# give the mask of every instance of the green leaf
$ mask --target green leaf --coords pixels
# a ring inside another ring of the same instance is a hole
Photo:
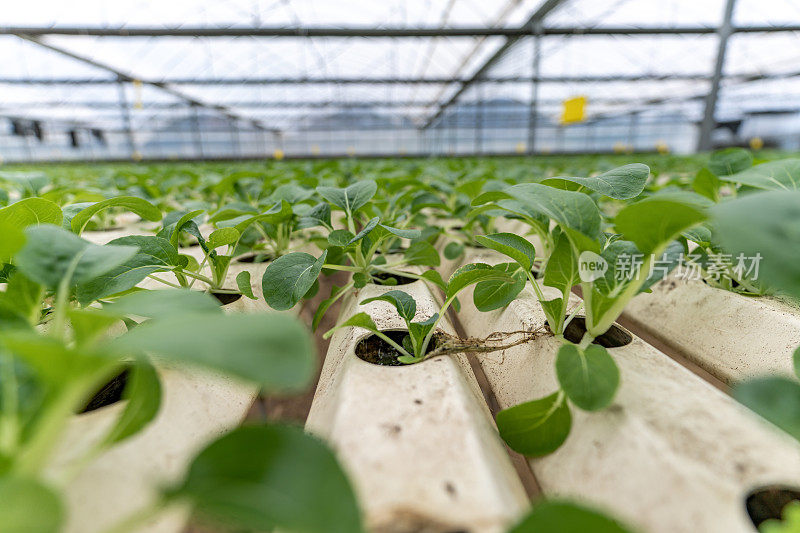
[[[781,377],[765,377],[754,379],[735,385],[733,389],[734,398],[786,432],[796,439],[800,441],[800,383],[792,379]]]
[[[610,405],[619,385],[620,376],[619,369],[607,350],[601,346],[592,344],[583,350],[573,344],[563,344],[559,350],[556,360],[556,372],[560,385],[571,401],[580,408],[589,411],[594,411],[602,409]]]
[[[719,202],[719,196],[720,180],[716,175],[706,168],[702,168],[697,173],[692,183],[692,189],[699,194],[710,199],[714,202]]]
[[[545,267],[544,273],[543,284],[547,286],[556,288],[562,292],[562,293],[570,289],[579,282],[579,275],[578,262],[569,239],[565,234],[561,233],[555,240],[554,247],[549,259]]]
[[[189,499],[199,517],[237,529],[265,531],[279,530],[312,533],[359,533],[363,531],[355,494],[333,453],[320,441],[304,433],[301,428],[277,425],[240,427],[209,445],[194,460],[182,485],[172,492],[172,496]]]
[[[211,296],[203,292],[186,289],[159,289],[161,290],[140,291],[125,295],[117,299],[111,304],[104,306],[103,310],[116,316],[137,316],[149,318],[162,319],[178,315],[182,313],[207,313],[218,314],[222,313],[219,302]]]
[[[512,198],[512,196],[505,192],[501,191],[488,191],[479,195],[471,201],[471,206],[475,207],[490,203],[494,203],[501,200],[508,199]]]
[[[359,312],[350,317],[349,319],[326,332],[323,336],[324,340],[328,338],[337,330],[347,327],[360,327],[368,330],[372,332],[376,332],[378,331],[377,327],[371,317],[366,312]]]
[[[240,292],[247,297],[253,300],[257,300],[257,297],[254,295],[251,283],[251,275],[249,270],[243,270],[237,274],[236,279],[237,286]]]
[[[302,229],[319,226],[331,226],[331,209],[329,203],[319,203],[307,213],[300,217],[297,225],[297,229]]]
[[[63,504],[57,493],[39,482],[34,480],[7,476],[0,478],[0,521],[3,533],[56,533],[61,530],[65,513]]]
[[[763,163],[729,176],[720,176],[721,180],[760,189],[779,190],[800,190],[800,158],[792,158]]]
[[[381,224],[381,227],[386,230],[390,233],[398,237],[406,239],[417,239],[421,237],[421,231],[416,229],[403,229],[391,227]]]
[[[121,264],[85,283],[78,287],[77,296],[81,305],[87,305],[92,301],[128,290],[136,286],[152,273],[168,271],[178,267],[186,266],[187,261],[181,257],[177,250],[168,240],[155,236],[128,236],[110,241],[107,245],[118,246],[132,246],[138,248],[137,253]]]
[[[232,227],[224,227],[211,232],[207,241],[207,246],[210,251],[223,246],[235,244],[239,239],[241,235],[237,229]]]
[[[502,308],[508,305],[524,288],[528,278],[518,263],[504,263],[493,266],[493,268],[498,271],[508,273],[511,277],[512,281],[502,280],[490,280],[478,282],[475,287],[473,294],[473,303],[479,311],[484,312]]]
[[[103,210],[116,207],[121,208],[134,213],[143,219],[155,222],[160,221],[162,217],[161,210],[146,200],[133,196],[119,196],[95,203],[77,213],[71,220],[71,228],[74,233],[80,234],[93,216]]]
[[[385,301],[391,303],[395,308],[400,316],[407,322],[412,321],[416,313],[416,302],[412,296],[402,291],[397,290],[393,290],[376,297],[365,299],[360,302],[361,305],[376,301]]]
[[[461,256],[464,252],[464,247],[461,243],[457,242],[449,242],[446,246],[443,252],[446,259],[450,260],[454,260]]]
[[[82,309],[71,309],[67,312],[77,346],[85,347],[89,346],[102,337],[108,334],[109,328],[114,324],[119,321],[121,317],[104,313],[94,308],[86,308]]]
[[[459,268],[453,273],[448,281],[446,292],[446,299],[453,298],[456,294],[468,286],[482,281],[491,280],[505,281],[513,284],[516,280],[504,270],[495,268],[485,263],[470,263]]]
[[[26,232],[27,242],[16,257],[17,268],[32,280],[51,288],[55,288],[64,277],[71,276],[71,285],[86,283],[127,261],[137,253],[138,249],[134,246],[96,245],[82,239],[58,226],[50,225],[43,225],[28,228]]]
[[[178,248],[178,242],[180,233],[190,224],[193,223],[193,219],[200,215],[205,211],[201,210],[192,210],[180,215],[174,223],[175,224],[167,224],[172,213],[168,214],[164,219],[165,228],[157,235],[160,237],[168,239],[174,247]]]
[[[162,393],[159,377],[154,367],[150,364],[140,363],[132,367],[129,379],[124,390],[123,397],[127,402],[123,411],[116,419],[114,426],[107,434],[105,438],[105,444],[109,445],[120,442],[136,434],[149,424],[156,416],[160,409]]]
[[[709,161],[708,168],[714,175],[722,177],[732,175],[743,171],[751,167],[753,163],[753,158],[749,151],[741,148],[732,147],[714,152],[711,156]]]
[[[331,231],[328,237],[328,242],[331,246],[346,247],[350,241],[354,238],[354,234],[347,230],[341,229]]]
[[[535,258],[535,250],[533,245],[523,237],[510,233],[497,233],[489,235],[476,236],[475,240],[484,246],[499,252],[513,259],[526,271],[530,271],[533,266]]]
[[[794,352],[793,357],[793,365],[795,374],[799,379],[800,377],[800,348],[799,348]]]
[[[32,225],[47,224],[60,225],[63,217],[62,212],[58,205],[48,200],[40,198],[27,198],[14,203],[7,207],[0,209],[0,224],[8,225],[21,229]]]
[[[423,278],[439,287],[443,290],[446,290],[446,283],[439,272],[435,270],[426,270],[422,275]]]
[[[542,213],[549,217],[561,226],[580,249],[587,249],[599,251],[599,241],[601,234],[601,216],[598,207],[588,195],[578,192],[561,190],[539,184],[521,184],[510,187],[507,192],[516,198],[524,208]]]
[[[621,200],[627,200],[637,197],[643,190],[650,172],[649,166],[638,163],[634,163],[613,169],[593,177],[560,177],[548,178],[539,182],[545,185],[557,186],[564,181],[577,184],[609,197]]]
[[[0,247],[0,264],[8,262],[25,244],[25,235],[22,229],[7,222],[0,222]]]
[[[268,390],[277,391],[300,390],[307,385],[314,371],[314,353],[310,336],[306,328],[297,318],[280,313],[246,314],[185,313],[163,319],[148,321],[107,344],[115,353],[154,353],[169,360],[201,366],[222,371],[260,385]]]
[[[348,246],[360,240],[370,233],[376,227],[380,221],[380,217],[375,217],[370,220],[367,223],[360,231],[347,242],[345,246]]]
[[[337,300],[337,296],[344,288],[333,285],[331,292],[330,297],[322,301],[318,306],[312,320],[312,331],[316,331],[323,317],[332,304]]]
[[[316,189],[318,193],[330,203],[350,213],[354,212],[364,205],[374,196],[377,191],[377,185],[374,181],[368,180],[363,180],[343,189],[321,186]]]
[[[315,283],[318,277],[327,256],[327,250],[318,258],[304,252],[294,252],[276,259],[266,268],[262,278],[262,289],[264,298],[268,305],[277,310],[286,310],[292,308],[299,300],[305,296]]]
[[[425,241],[418,241],[411,244],[404,254],[404,262],[408,265],[418,265],[434,267],[440,265],[440,259],[438,251],[429,243]]]
[[[507,533],[630,533],[631,530],[617,521],[595,510],[574,503],[554,500],[539,502],[528,515]]]
[[[512,449],[527,456],[542,456],[554,452],[566,439],[571,429],[571,414],[563,393],[557,392],[546,397],[521,404],[501,411],[497,414],[496,421],[501,436]]]
[[[800,192],[771,191],[747,195],[732,201],[725,202],[712,209],[712,224],[716,231],[716,235],[725,251],[734,255],[743,254],[747,258],[756,258],[760,255],[758,280],[774,288],[786,292],[800,299],[800,215]]]
[[[706,213],[702,206],[685,196],[671,195],[664,194],[652,196],[625,207],[617,215],[615,219],[615,229],[627,239],[634,242],[641,253],[647,255],[654,252],[676,238],[684,231],[694,225],[706,219]]]

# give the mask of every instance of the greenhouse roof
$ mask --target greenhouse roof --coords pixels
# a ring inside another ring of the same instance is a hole
[[[320,0],[82,1],[31,0],[6,9],[0,17],[0,58],[4,66],[0,79],[0,115],[55,119],[111,130],[122,129],[126,117],[119,97],[133,108],[130,119],[137,130],[183,114],[187,105],[206,108],[232,120],[243,120],[267,130],[286,130],[316,114],[328,115],[353,106],[369,106],[378,113],[398,115],[419,127],[429,126],[451,105],[484,98],[529,101],[535,80],[541,113],[556,113],[564,99],[580,94],[588,97],[590,114],[620,114],[666,106],[700,115],[699,101],[709,92],[727,0],[500,0],[492,2],[473,0],[345,0],[334,2]],[[800,4],[787,0],[737,0],[732,18],[732,31],[725,58],[719,108],[721,115],[763,111],[769,105],[785,108],[800,103],[798,77]],[[534,75],[534,37],[540,33],[539,75]]]

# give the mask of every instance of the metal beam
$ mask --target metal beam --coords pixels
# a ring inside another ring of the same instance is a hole
[[[119,100],[118,105],[123,118],[123,127],[129,146],[130,152],[133,157],[136,154],[137,150],[134,134],[132,128],[132,124],[130,114],[130,108],[127,101],[124,84],[122,81],[119,81],[118,90],[118,96]]]
[[[334,27],[230,27],[224,28],[202,27],[176,27],[172,28],[142,27],[111,28],[66,26],[44,27],[0,26],[0,35],[9,35],[38,37],[50,35],[67,36],[124,37],[320,37],[367,38],[482,37],[499,36],[509,38],[529,37],[532,18],[523,27],[423,27],[411,28],[403,27],[385,28],[363,27],[340,28]],[[648,27],[630,27],[622,26],[585,28],[569,26],[542,28],[542,36],[594,35],[709,35],[717,33],[717,28],[702,26]],[[730,28],[733,33],[763,33],[800,31],[800,25],[749,25]],[[540,9],[548,7],[546,2]]]
[[[490,67],[494,64],[517,42],[525,35],[528,35],[536,25],[541,23],[548,14],[559,6],[565,0],[545,0],[541,6],[533,13],[521,28],[527,33],[512,37],[507,37],[505,43],[498,48],[473,74],[469,79],[461,83],[460,87],[442,104],[438,106],[437,111],[423,123],[422,129],[426,129],[432,125],[442,114],[447,108],[455,102],[466,91],[468,87],[478,79],[483,77]]]
[[[143,80],[133,75],[101,62],[70,51],[61,47],[46,43],[37,37],[26,34],[16,34],[20,38],[57,53],[91,66],[114,74],[117,79],[104,81],[113,83],[137,81],[156,88],[182,100],[191,106],[208,109],[220,114],[226,118],[234,120],[243,120],[252,123],[256,128],[270,129],[247,117],[239,116],[223,106],[208,104],[185,94],[180,91],[168,86],[162,81]],[[277,130],[271,130],[274,134]]]
[[[719,37],[718,49],[713,72],[711,79],[711,87],[706,99],[703,118],[701,124],[697,147],[697,151],[706,151],[712,149],[712,141],[711,137],[716,124],[715,116],[716,106],[720,85],[723,75],[723,71],[728,40],[732,32],[732,18],[735,5],[735,0],[727,0],[723,17],[718,33]]]
[[[663,74],[618,74],[575,76],[542,76],[537,78],[530,76],[503,76],[472,78],[435,77],[413,78],[392,77],[354,78],[330,77],[300,78],[266,77],[242,78],[166,78],[156,82],[142,82],[159,86],[174,85],[264,85],[335,84],[364,85],[387,84],[444,84],[459,83],[466,87],[477,81],[492,83],[508,83],[517,82],[524,83],[535,81],[542,83],[584,83],[658,81],[676,80],[681,81],[700,81],[709,79],[707,73],[667,73]],[[117,79],[87,78],[0,78],[0,84],[80,85],[100,85],[117,83]],[[197,105],[203,105],[195,100],[191,100]]]

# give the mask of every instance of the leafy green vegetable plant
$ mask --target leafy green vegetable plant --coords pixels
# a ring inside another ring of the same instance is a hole
[[[619,371],[607,349],[593,342],[610,328],[631,299],[667,274],[677,263],[678,256],[686,250],[675,240],[684,231],[705,220],[707,203],[696,195],[688,193],[658,193],[623,207],[615,216],[613,232],[604,232],[604,218],[595,200],[577,189],[586,188],[597,193],[628,199],[642,191],[648,169],[632,165],[593,178],[559,178],[541,183],[516,185],[493,195],[496,200],[502,196],[512,199],[517,213],[527,213],[526,219],[539,220],[529,214],[541,213],[550,221],[547,239],[551,244],[551,251],[544,268],[543,284],[558,290],[559,296],[549,300],[531,271],[536,256],[533,244],[520,236],[504,233],[476,237],[480,243],[513,259],[531,284],[552,332],[563,341],[555,361],[560,390],[544,398],[513,407],[500,413],[496,419],[501,433],[512,448],[529,455],[541,455],[552,452],[567,438],[571,422],[567,400],[584,410],[592,411],[605,408],[612,402],[619,383]],[[585,329],[582,338],[569,342],[564,337],[566,327],[580,309],[568,313],[569,294],[576,283],[581,289]],[[621,259],[628,258],[627,266]]]
[[[354,315],[325,334],[325,338],[330,337],[336,330],[346,327],[359,327],[369,330],[393,347],[399,354],[397,361],[406,364],[414,364],[422,361],[431,355],[428,350],[439,323],[446,312],[456,302],[457,295],[466,288],[477,283],[489,281],[508,282],[513,281],[506,271],[504,265],[492,266],[481,263],[473,263],[463,266],[454,272],[446,284],[445,299],[438,312],[419,323],[414,321],[417,310],[416,302],[412,296],[402,290],[392,290],[375,297],[362,300],[361,305],[376,301],[384,301],[393,305],[399,316],[406,322],[407,333],[401,344],[396,343],[377,327],[368,313],[361,312]],[[449,351],[455,352],[466,350],[462,345]]]
[[[442,286],[444,281],[434,271],[418,274],[401,269],[414,265],[424,265],[435,266],[439,264],[439,256],[431,244],[421,239],[420,230],[394,227],[383,224],[380,215],[367,219],[367,203],[376,195],[377,185],[374,181],[364,180],[344,188],[318,187],[317,191],[329,204],[319,204],[300,221],[304,227],[321,227],[329,233],[323,245],[324,249],[319,258],[304,252],[290,253],[273,261],[265,270],[262,281],[264,299],[272,307],[279,310],[290,309],[304,297],[317,291],[319,274],[324,270],[353,272],[351,281],[342,287],[334,287],[329,298],[321,303],[312,322],[315,329],[328,308],[350,291],[363,287],[368,283],[392,285],[397,283],[397,277],[420,279]],[[388,256],[379,252],[382,243],[398,238],[412,240],[411,244],[400,257]],[[331,213],[331,206],[341,210],[345,228],[334,229]],[[356,226],[357,221],[362,222],[359,230]]]
[[[55,225],[26,225],[17,217],[3,223],[13,236],[11,246],[4,241],[2,259],[12,266],[0,298],[0,493],[9,496],[0,503],[0,522],[27,531],[54,532],[60,530],[65,510],[59,492],[90,462],[107,449],[138,434],[159,413],[162,385],[151,358],[221,371],[273,391],[299,390],[313,374],[313,347],[304,326],[294,317],[278,314],[223,314],[217,302],[201,292],[185,290],[139,291],[117,298],[110,306],[76,308],[74,294],[137,255],[140,249],[129,245],[93,245]],[[360,531],[361,525],[353,493],[331,453],[321,444],[292,428],[271,426],[238,429],[216,441],[200,454],[186,479],[177,487],[165,489],[152,505],[122,519],[114,532],[131,531],[155,515],[178,504],[200,509],[206,518],[240,527],[283,528],[309,531],[330,531],[328,519],[336,516],[338,531]],[[54,475],[45,471],[71,419],[107,381],[127,368],[130,374],[124,395],[126,402],[103,437]],[[261,499],[262,494],[275,494],[275,489],[309,505],[301,511],[287,509],[282,501]],[[318,497],[328,503],[324,510],[315,510]],[[228,503],[235,496],[238,505],[235,511]],[[308,473],[298,480],[294,470]],[[123,322],[129,331],[119,332]]]

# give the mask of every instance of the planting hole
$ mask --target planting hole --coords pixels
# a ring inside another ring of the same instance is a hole
[[[356,346],[355,351],[356,356],[362,360],[372,364],[387,366],[406,366],[397,360],[401,354],[391,345],[376,335],[371,335],[361,340]],[[403,330],[382,331],[383,333],[397,344],[402,345],[403,340],[407,333]],[[438,335],[434,335],[429,345],[426,353],[429,353],[436,348]]]
[[[393,285],[397,286],[410,284],[416,281],[416,279],[400,275],[396,275],[388,273],[381,272],[373,275],[373,277],[383,282],[389,281],[389,280],[393,280],[396,282]],[[388,283],[392,285],[391,281]]]
[[[267,262],[272,261],[274,257],[272,254],[264,253],[254,253],[241,256],[235,260],[239,263],[263,263]]]
[[[615,325],[612,325],[609,330],[594,339],[593,343],[608,348],[614,348],[624,346],[632,342],[632,336],[622,329]],[[564,338],[569,341],[575,344],[579,344],[586,332],[585,317],[575,316],[566,327],[564,333]]]
[[[97,392],[93,396],[79,413],[86,413],[115,403],[121,400],[123,393],[128,381],[130,373],[130,369],[126,368],[107,383]]]
[[[238,301],[242,297],[242,293],[232,293],[222,292],[210,291],[210,293],[213,297],[217,299],[219,303],[223,306]]]
[[[777,520],[781,520],[784,507],[793,501],[800,501],[800,489],[776,485],[759,488],[753,491],[748,495],[745,501],[746,509],[749,516],[755,527],[759,528],[763,522],[772,519]]]

